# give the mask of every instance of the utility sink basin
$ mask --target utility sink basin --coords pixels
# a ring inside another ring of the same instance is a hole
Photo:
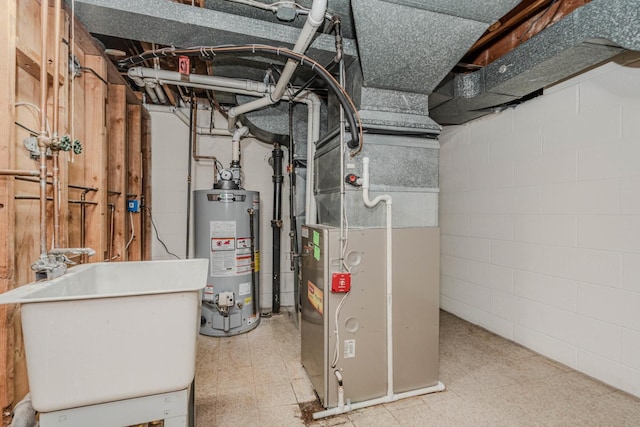
[[[200,322],[200,291],[206,284],[208,261],[201,259],[189,260],[153,261],[85,264],[70,269],[65,275],[52,280],[25,285],[0,295],[0,304],[20,304],[29,383],[33,407],[42,413],[186,389],[190,386],[195,374],[196,343]]]

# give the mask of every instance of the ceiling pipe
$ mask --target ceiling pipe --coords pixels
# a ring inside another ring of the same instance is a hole
[[[259,99],[230,109],[228,113],[228,126],[230,130],[234,128],[238,116],[276,103],[281,100],[298,64],[295,60],[289,59],[284,68],[273,92],[270,96]],[[303,28],[297,41],[292,50],[298,53],[304,53],[313,40],[313,37],[319,26],[323,23],[327,7],[327,0],[314,0],[313,4]]]
[[[307,140],[307,171],[305,205],[305,224],[317,224],[317,210],[315,198],[313,194],[313,181],[314,173],[313,160],[316,148],[316,144],[320,138],[320,124],[321,102],[319,97],[311,91],[303,90],[292,101],[306,104],[308,111]],[[274,89],[274,85],[265,85],[260,82],[219,77],[196,75],[190,75],[190,81],[209,82],[217,86],[203,86],[204,89],[215,90],[226,92],[247,94],[253,96],[263,95],[266,99]],[[166,79],[167,84],[186,86],[193,84],[182,80],[180,73],[161,70],[155,70],[150,68],[134,67],[129,70],[129,75],[137,85],[139,81],[142,85],[151,80],[147,76],[154,73]],[[148,111],[167,112],[175,114],[179,119],[189,126],[190,120],[179,108],[154,105],[145,105]],[[197,127],[197,133],[201,135],[217,135],[230,136],[231,132],[227,129],[213,129]],[[246,92],[249,87],[256,88],[257,92]],[[283,95],[282,99],[289,100],[289,95]],[[230,87],[220,87],[226,83]]]

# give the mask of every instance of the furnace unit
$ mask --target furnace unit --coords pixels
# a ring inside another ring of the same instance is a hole
[[[302,275],[300,290],[302,313],[301,318],[302,362],[324,407],[331,408],[340,405],[340,394],[345,405],[386,396],[388,390],[387,353],[385,228],[349,229],[344,261],[346,268],[342,268],[339,228],[321,225],[302,227]],[[439,359],[439,228],[432,227],[393,228],[393,392],[397,394],[438,386]],[[344,292],[345,283],[339,283],[341,275],[333,275],[346,269],[350,270],[348,292]],[[332,284],[334,289],[342,292],[332,292]]]

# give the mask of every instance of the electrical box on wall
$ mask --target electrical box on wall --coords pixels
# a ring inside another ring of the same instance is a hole
[[[332,275],[332,280],[331,291],[335,293],[345,293],[350,291],[351,283],[351,277],[350,273],[340,272],[334,273]]]
[[[139,201],[134,199],[132,200],[128,200],[127,203],[127,211],[129,212],[138,213],[140,210]]]

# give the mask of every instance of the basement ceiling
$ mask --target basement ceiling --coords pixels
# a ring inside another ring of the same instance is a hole
[[[356,64],[361,71],[363,86],[388,90],[429,95],[429,114],[442,125],[462,123],[529,98],[546,86],[614,56],[627,49],[640,50],[640,0],[328,0],[328,13],[340,17],[346,65]],[[291,48],[306,18],[304,14],[291,14],[292,8],[280,10],[276,13],[263,8],[274,4],[292,7],[293,1],[274,3],[264,0],[74,0],[76,15],[105,48],[123,50],[130,56],[154,48],[169,46],[179,48],[247,44],[264,44]],[[274,76],[284,63],[275,57],[253,56],[223,58],[193,64],[196,73],[263,81]],[[336,53],[335,27],[326,19],[306,54],[322,64],[330,64]],[[291,83],[301,85],[313,75],[300,67]],[[177,61],[169,58],[155,64],[169,70],[177,70]],[[312,0],[297,0],[302,9],[311,7]],[[312,88],[322,89],[321,83],[313,83]]]

